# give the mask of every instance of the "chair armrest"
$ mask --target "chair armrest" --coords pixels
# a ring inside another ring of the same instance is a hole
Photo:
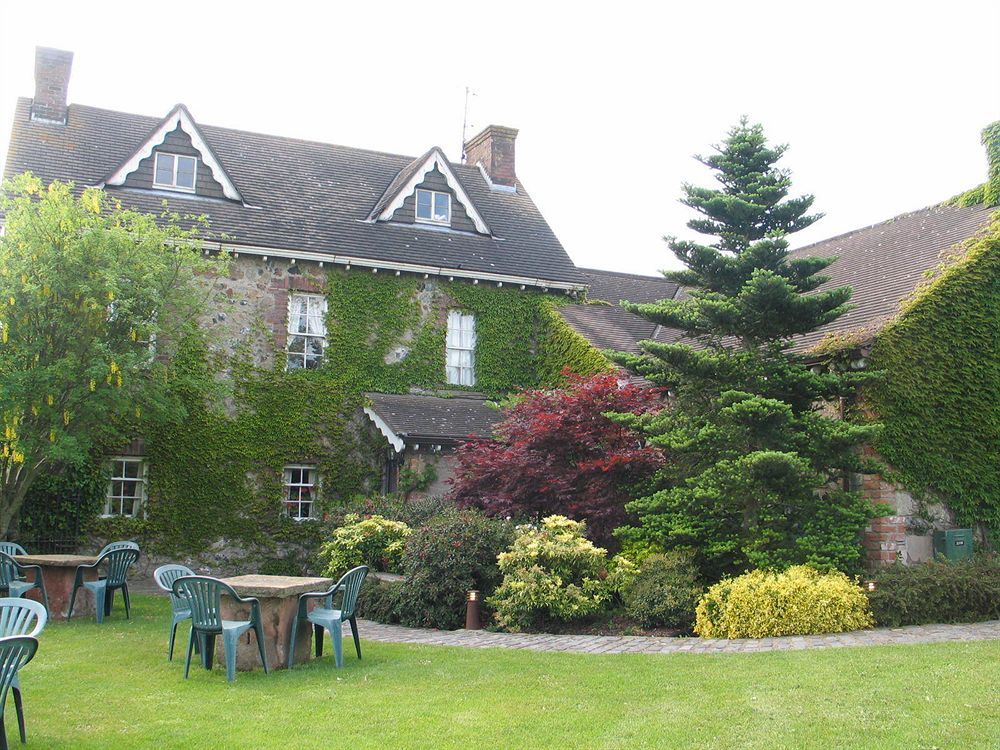
[[[327,608],[332,608],[332,597],[344,587],[339,585],[335,585],[325,592],[310,592],[299,595],[299,604],[300,616],[305,616],[306,605],[309,599],[321,599],[326,600]]]
[[[84,570],[92,570],[98,568],[100,561],[90,564],[85,564],[77,566],[75,574],[74,586],[82,585],[83,579],[83,574]]]

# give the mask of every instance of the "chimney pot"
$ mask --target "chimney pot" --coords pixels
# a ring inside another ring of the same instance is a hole
[[[465,155],[464,162],[469,165],[481,164],[488,178],[494,185],[513,188],[516,182],[515,163],[515,140],[518,133],[518,129],[495,125],[491,125],[465,143],[464,148]]]
[[[43,47],[36,47],[35,62],[35,93],[31,108],[31,119],[36,120],[65,124],[68,116],[67,95],[73,56],[72,52]]]

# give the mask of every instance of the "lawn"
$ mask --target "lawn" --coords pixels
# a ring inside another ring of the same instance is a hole
[[[118,608],[102,627],[89,620],[50,624],[42,635],[38,656],[22,672],[29,748],[157,748],[445,748],[880,748],[1000,748],[1000,642],[989,642],[730,655],[622,655],[546,654],[496,649],[480,650],[363,642],[365,658],[360,662],[346,649],[345,669],[335,670],[329,658],[290,671],[241,673],[230,686],[219,664],[211,674],[193,665],[190,680],[183,680],[183,660],[165,661],[169,602],[153,596],[136,596],[131,623]],[[11,748],[18,747],[12,700],[6,717]]]

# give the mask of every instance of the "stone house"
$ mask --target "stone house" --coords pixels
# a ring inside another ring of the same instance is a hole
[[[232,257],[228,277],[213,280],[213,306],[202,327],[211,334],[213,353],[233,360],[246,355],[253,370],[269,374],[272,389],[300,383],[302,388],[336,387],[337,404],[306,404],[313,412],[328,411],[347,424],[303,423],[300,430],[317,433],[299,446],[272,445],[273,466],[246,466],[247,473],[269,473],[280,478],[280,497],[268,500],[293,520],[322,517],[325,499],[366,491],[409,489],[439,494],[449,473],[448,456],[459,440],[487,437],[498,412],[485,402],[520,387],[546,383],[562,368],[561,349],[588,346],[553,310],[586,293],[587,278],[577,269],[515,174],[516,129],[491,125],[465,143],[463,163],[452,163],[437,146],[413,157],[202,125],[181,103],[160,118],[67,103],[72,53],[39,47],[35,63],[36,95],[19,99],[4,176],[30,171],[46,182],[58,180],[102,188],[128,208],[159,214],[164,200],[178,214],[206,215],[210,226],[205,252],[226,251]],[[112,458],[105,514],[140,518],[177,489],[164,473],[183,473],[181,465],[169,465],[165,441],[146,434]],[[206,502],[231,494],[231,487],[219,487],[203,493]],[[255,440],[267,441],[267,430],[257,430]],[[229,482],[243,482],[234,468]]]
[[[128,207],[158,213],[164,200],[177,212],[207,215],[214,234],[205,247],[231,253],[230,273],[215,283],[212,314],[203,322],[217,353],[235,362],[243,355],[261,376],[251,410],[266,411],[267,419],[246,422],[238,402],[234,422],[214,429],[207,418],[196,424],[187,453],[163,437],[145,435],[112,457],[105,514],[139,517],[178,500],[195,509],[190,524],[206,528],[205,543],[234,533],[218,518],[251,516],[300,520],[321,517],[328,500],[367,490],[441,494],[452,471],[451,453],[458,441],[487,438],[499,414],[489,401],[521,387],[552,385],[565,364],[584,372],[608,367],[598,350],[638,351],[640,340],[678,341],[680,333],[651,324],[617,306],[619,301],[648,302],[684,294],[675,284],[659,278],[576,267],[515,174],[515,129],[491,125],[466,143],[462,163],[453,163],[435,146],[416,158],[203,125],[181,104],[160,119],[67,103],[72,53],[40,48],[36,53],[36,96],[18,100],[5,176],[30,170],[43,179],[101,187]],[[834,353],[861,368],[879,337],[942,257],[989,224],[990,208],[974,204],[934,206],[800,248],[796,254],[834,256],[829,285],[852,285],[854,310],[794,344],[821,364]],[[895,515],[875,520],[865,537],[872,561],[927,559],[930,553],[923,504],[898,483],[872,476],[862,481],[868,496],[893,505]],[[226,461],[248,446],[231,441],[237,426],[255,436],[251,459],[177,485],[192,455]],[[936,525],[952,522],[946,507],[938,505]],[[584,298],[609,304],[571,304]]]

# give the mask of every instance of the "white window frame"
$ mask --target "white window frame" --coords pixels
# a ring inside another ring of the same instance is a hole
[[[192,156],[158,151],[155,155],[153,171],[153,186],[182,192],[195,193],[197,185],[198,158]],[[193,179],[192,187],[180,186],[176,184],[178,163],[178,159],[189,159],[194,162]],[[166,156],[171,156],[174,160],[172,174],[172,183],[165,183],[157,182],[158,166],[161,155]]]
[[[451,226],[452,211],[451,194],[446,192],[423,189],[416,189],[414,200],[414,218],[416,222],[429,224]],[[419,197],[420,193],[426,193],[430,195],[431,199],[431,218],[423,218],[418,215]],[[446,198],[448,207],[447,214],[447,218],[443,220],[433,218],[438,195]]]
[[[105,497],[104,511],[101,517],[115,517],[138,518],[144,515],[147,497],[148,469],[148,463],[143,456],[113,456],[108,458],[110,469]],[[113,494],[113,490],[116,482],[138,482],[138,495]],[[124,468],[124,464],[139,464],[138,477],[126,477]],[[123,503],[126,498],[134,500],[133,513],[123,513]]]
[[[322,364],[327,343],[326,317],[328,310],[328,305],[326,297],[320,294],[297,292],[290,292],[288,296],[287,309],[286,370],[314,369]],[[295,300],[304,298],[307,302],[306,316],[318,315],[321,325],[321,333],[305,333],[292,330],[293,324],[293,304]],[[320,358],[315,367],[307,367],[307,344],[310,339],[319,339],[321,346]],[[290,347],[294,337],[299,337],[304,339],[302,352],[291,352]],[[319,313],[309,313],[309,305],[312,301],[318,305]],[[301,359],[301,365],[297,367],[290,366],[293,357]]]
[[[295,521],[304,521],[319,520],[317,509],[321,487],[321,481],[316,464],[291,464],[283,467],[282,474],[283,498],[283,514]],[[294,470],[308,471],[311,482],[304,482],[292,483],[290,472]],[[311,495],[309,500],[303,502],[301,493],[303,488],[311,489]],[[303,504],[309,504],[309,515],[301,516]],[[290,506],[297,505],[297,512],[292,514]],[[297,493],[296,498],[291,497],[293,490]]]
[[[476,385],[475,364],[476,332],[474,315],[460,310],[449,310],[448,314],[446,346],[445,369],[446,383],[453,385],[472,386]],[[457,358],[461,361],[463,352],[468,352],[468,365],[460,364],[454,365],[450,364],[453,352],[457,353]],[[463,343],[462,333],[470,334]]]

